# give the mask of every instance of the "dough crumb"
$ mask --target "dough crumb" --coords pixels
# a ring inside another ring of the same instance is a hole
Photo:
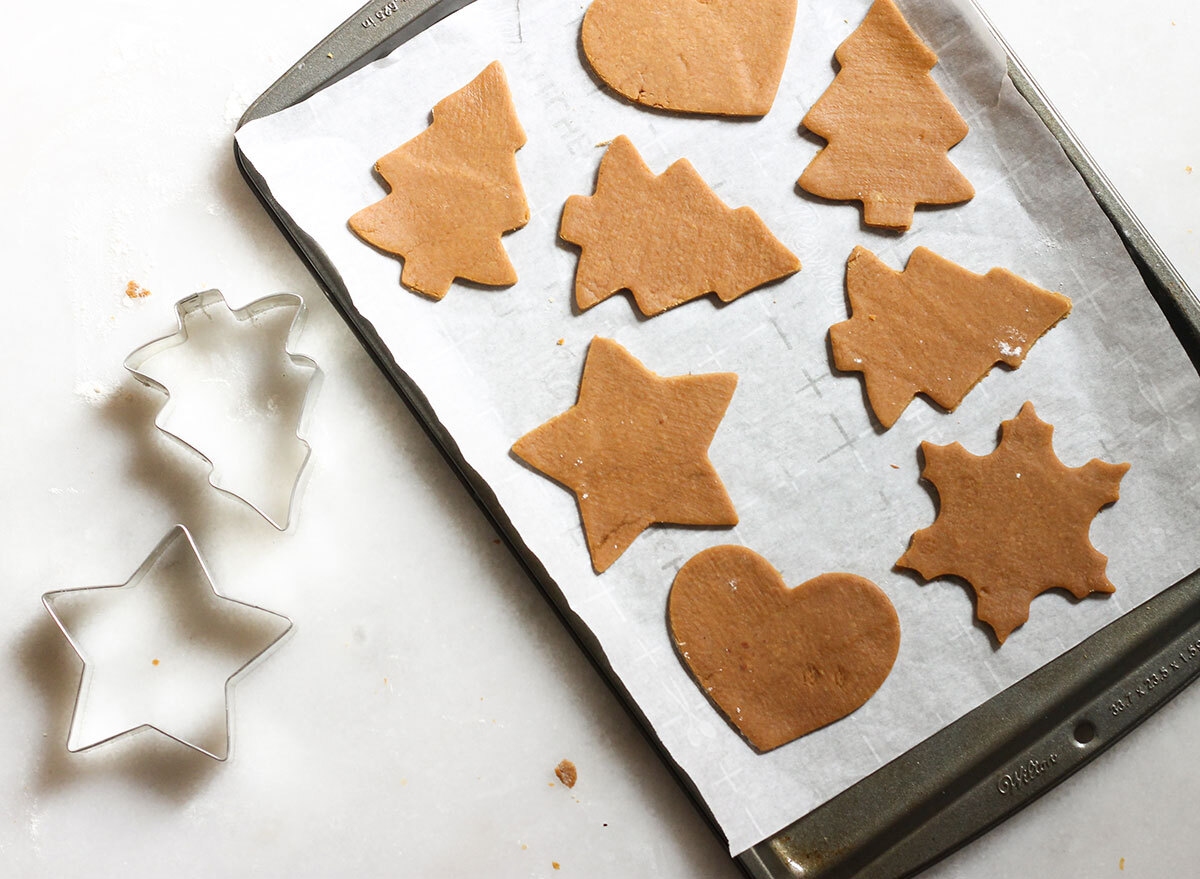
[[[125,296],[130,299],[138,299],[147,297],[152,295],[151,291],[143,287],[131,279],[125,289]]]
[[[568,788],[573,788],[577,780],[578,775],[576,765],[571,761],[564,758],[555,768],[554,772],[560,782]]]
[[[552,868],[555,870],[560,870],[560,865],[557,861],[552,861]]]

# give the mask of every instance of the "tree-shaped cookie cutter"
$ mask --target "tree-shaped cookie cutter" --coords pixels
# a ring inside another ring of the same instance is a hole
[[[210,289],[182,299],[175,304],[177,327],[174,332],[139,347],[125,358],[124,367],[141,383],[166,395],[168,399],[158,411],[155,422],[157,428],[202,458],[209,467],[208,483],[214,488],[246,504],[279,531],[286,531],[291,523],[295,501],[311,456],[311,447],[303,435],[306,419],[324,375],[315,360],[293,350],[294,342],[300,337],[308,312],[301,296],[289,293],[279,293],[256,300],[240,309],[230,309],[219,289]],[[166,350],[183,344],[188,340],[187,321],[189,316],[218,305],[227,310],[239,322],[252,320],[265,312],[282,307],[295,307],[295,313],[286,337],[284,352],[294,365],[312,370],[302,404],[295,435],[305,449],[304,458],[297,469],[289,497],[286,517],[282,524],[246,496],[219,484],[219,471],[214,460],[203,451],[163,426],[162,419],[168,409],[171,394],[166,386],[141,370],[146,361]]]
[[[294,628],[294,621],[286,615],[226,596],[219,592],[191,534],[185,526],[177,523],[160,541],[132,575],[123,584],[94,586],[51,591],[42,595],[43,605],[76,654],[83,663],[66,744],[67,750],[72,753],[80,753],[146,730],[151,730],[219,762],[226,762],[231,754],[232,736],[232,690],[239,679],[276,649]],[[76,727],[90,684],[91,672],[84,648],[54,608],[55,600],[66,595],[110,591],[137,586],[176,542],[181,539],[186,541],[186,546],[204,583],[219,600],[277,618],[283,625],[282,630],[263,647],[238,666],[224,681],[225,717],[223,747],[219,752],[150,722],[145,722],[80,746],[73,745]]]

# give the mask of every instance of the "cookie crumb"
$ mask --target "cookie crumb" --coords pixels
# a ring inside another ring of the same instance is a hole
[[[1189,166],[1185,166],[1185,171],[1188,175],[1192,174],[1193,170],[1192,166],[1188,165]]]
[[[152,659],[152,665],[157,666],[161,663],[160,662],[159,659],[155,658],[156,659]]]
[[[557,861],[552,861],[552,868],[555,870],[560,870],[560,865]]]
[[[143,287],[134,280],[129,281],[125,290],[126,297],[130,299],[138,299],[147,297],[151,295],[151,291]]]
[[[899,465],[892,464],[888,465],[893,469],[898,470],[900,469]]]
[[[565,338],[561,338],[557,340],[556,345],[560,346],[564,346]]]
[[[576,766],[571,760],[564,759],[556,766],[554,771],[559,781],[568,788],[573,788],[576,783],[578,775]]]

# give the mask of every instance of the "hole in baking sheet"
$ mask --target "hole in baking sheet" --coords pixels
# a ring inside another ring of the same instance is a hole
[[[1095,725],[1091,721],[1085,720],[1081,720],[1076,725],[1073,732],[1073,737],[1076,743],[1081,746],[1088,744],[1095,738],[1097,733]]]
[[[157,420],[161,427],[188,443],[213,462],[212,483],[245,499],[281,527],[286,526],[296,480],[308,451],[296,435],[313,369],[294,363],[284,350],[296,307],[273,307],[240,321],[223,305],[193,311],[185,319],[188,341],[160,352],[147,362],[144,371],[167,388],[171,398]]]
[[[289,625],[283,618],[216,596],[182,530],[174,531],[124,586],[52,593],[47,600],[87,663],[67,743],[70,750],[79,750],[148,724],[223,759],[227,751],[225,685],[228,678],[275,640]]]

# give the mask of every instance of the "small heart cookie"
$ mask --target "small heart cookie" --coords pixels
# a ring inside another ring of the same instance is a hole
[[[607,85],[631,100],[649,106],[685,112],[737,116],[760,116],[770,111],[786,62],[796,14],[797,0],[594,0],[582,21],[582,49],[593,69]]]
[[[886,680],[898,653],[900,636],[898,615],[886,594],[868,579],[845,573],[825,573],[789,590],[779,572],[763,557],[745,547],[726,545],[705,550],[688,561],[675,577],[668,601],[668,622],[679,654],[705,692],[757,751],[767,752],[850,714],[866,702]]]

